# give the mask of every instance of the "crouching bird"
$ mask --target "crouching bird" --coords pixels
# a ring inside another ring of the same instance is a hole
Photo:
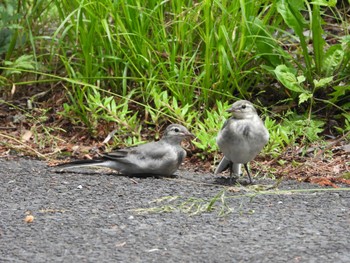
[[[81,160],[60,164],[55,167],[63,169],[77,167],[98,166],[107,167],[116,170],[122,174],[135,176],[139,175],[157,175],[168,176],[173,174],[176,172],[186,156],[186,151],[181,147],[181,143],[184,139],[195,136],[183,126],[178,124],[171,124],[166,129],[163,136],[159,141],[155,141],[136,146],[121,149],[108,153],[104,153],[100,158],[88,160]]]

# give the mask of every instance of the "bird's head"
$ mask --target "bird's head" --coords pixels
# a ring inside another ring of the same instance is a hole
[[[180,142],[186,138],[196,137],[191,133],[189,132],[187,128],[181,125],[177,124],[170,124],[166,129],[164,133],[164,138],[171,139],[176,141],[180,141]]]
[[[238,119],[246,119],[251,118],[256,115],[257,115],[256,109],[254,107],[252,103],[246,100],[240,100],[232,104],[232,106],[226,111],[232,113],[233,116]]]

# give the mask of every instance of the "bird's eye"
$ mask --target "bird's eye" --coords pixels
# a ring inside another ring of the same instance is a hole
[[[177,132],[181,131],[177,128],[174,128],[175,133],[176,132]]]
[[[245,109],[246,107],[245,103],[243,106],[242,104],[242,109]]]

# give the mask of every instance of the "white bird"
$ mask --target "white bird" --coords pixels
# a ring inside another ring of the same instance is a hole
[[[253,183],[248,168],[247,163],[256,157],[267,143],[269,139],[269,133],[264,125],[252,103],[245,100],[241,100],[234,103],[227,111],[232,113],[232,117],[225,122],[217,137],[217,143],[224,156],[220,163],[216,169],[214,174],[218,174],[228,168],[230,169],[230,178],[232,178],[233,173],[239,175],[241,172],[241,165],[243,164],[248,175],[250,183]]]
[[[84,167],[89,166],[98,166],[107,167],[116,170],[125,175],[158,175],[169,176],[176,172],[186,156],[186,151],[181,146],[181,142],[186,138],[194,136],[184,126],[177,124],[171,124],[166,129],[163,136],[159,141],[155,141],[132,147],[117,150],[110,153],[104,153],[99,159],[85,160],[80,160],[67,163],[59,164],[58,167],[61,168]]]

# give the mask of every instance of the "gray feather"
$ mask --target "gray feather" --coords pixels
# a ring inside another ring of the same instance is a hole
[[[245,100],[241,100],[234,103],[228,111],[232,113],[232,117],[225,122],[217,137],[217,143],[224,156],[224,157],[216,169],[215,174],[220,173],[229,167],[231,162],[233,164],[231,173],[237,173],[237,171],[241,169],[241,164],[245,165],[256,157],[267,143],[269,139],[269,133],[264,124],[257,114],[256,110],[253,105],[253,104]],[[250,177],[249,172],[246,168],[249,177]]]
[[[143,175],[147,174],[154,175],[172,175],[179,167],[186,156],[186,151],[181,147],[181,143],[185,138],[193,136],[183,125],[173,124],[168,126],[162,138],[158,141],[118,150],[110,153],[104,153],[99,159],[75,161],[65,164],[59,165],[60,168],[67,168],[87,166],[101,166],[110,168],[118,171],[123,174],[130,175]]]

